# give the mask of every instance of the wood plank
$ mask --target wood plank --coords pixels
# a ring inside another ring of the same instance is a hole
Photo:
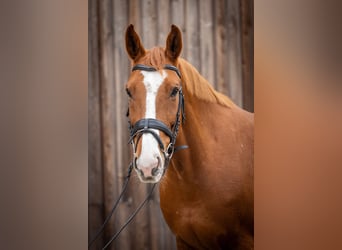
[[[131,239],[135,242],[134,245],[139,249],[150,249],[151,244],[150,239],[149,217],[147,206],[145,206],[137,215],[129,226],[134,230],[134,235],[131,235]],[[134,211],[147,196],[147,186],[145,183],[141,183],[136,174],[134,170],[131,177],[129,192],[131,196],[131,206]]]
[[[98,207],[100,206],[90,204],[88,207],[88,241],[92,240],[97,232],[98,232],[98,230],[101,226],[103,222],[103,207]],[[94,242],[89,250],[93,250],[102,249],[105,243],[104,240],[104,236],[102,233],[95,242]],[[101,184],[101,183],[102,182],[98,183]]]
[[[201,67],[200,71],[203,76],[213,85],[215,80],[214,77],[214,43],[213,36],[214,38],[213,25],[213,1],[201,0],[199,2],[199,13],[200,35],[200,53]]]
[[[241,55],[241,42],[240,19],[239,0],[229,0],[227,6],[227,17],[228,37],[228,48],[227,55],[228,57],[227,74],[224,78],[228,79],[229,85],[229,94],[234,102],[242,108],[242,78]]]
[[[103,201],[102,196],[102,185],[98,185],[102,180],[101,158],[100,121],[100,93],[99,72],[98,43],[96,38],[97,34],[97,27],[98,23],[96,11],[96,7],[88,9],[90,10],[89,17],[89,59],[88,68],[89,72],[88,89],[88,114],[89,112],[88,121],[88,149],[89,179],[89,183],[93,188],[89,190],[89,203],[94,204],[102,204]],[[92,0],[88,4],[96,4],[96,0]]]
[[[215,31],[215,70],[215,88],[219,91],[229,96],[228,86],[228,82],[225,76],[226,69],[227,65],[227,38],[226,15],[226,0],[219,0],[214,2],[214,13],[215,23],[214,27]]]
[[[128,139],[127,122],[125,115],[127,107],[127,101],[125,91],[125,81],[126,83],[129,68],[129,64],[125,49],[125,31],[128,24],[128,3],[124,0],[116,0],[113,4],[113,18],[112,22],[114,23],[113,31],[114,35],[114,54],[113,52],[114,60],[114,88],[115,102],[113,107],[112,107],[115,113],[115,117],[113,121],[116,129],[115,134],[116,153],[115,170],[115,179],[117,182],[118,193],[121,193],[122,188],[127,171],[128,161],[128,151],[129,151],[127,143]],[[125,196],[121,201],[118,208],[115,219],[116,221],[116,231],[118,231],[125,222],[132,212],[130,204]],[[119,238],[112,244],[117,249],[132,249],[134,243],[131,239],[131,234],[134,232],[132,227],[128,227],[121,233]],[[130,197],[128,193],[126,197]]]
[[[103,177],[104,199],[104,204],[105,216],[109,214],[113,206],[113,202],[118,195],[118,186],[115,180],[115,170],[114,168],[117,155],[116,154],[116,146],[115,141],[116,133],[116,129],[113,125],[113,121],[115,117],[115,112],[113,108],[115,104],[114,85],[113,81],[114,77],[113,68],[114,68],[113,51],[113,36],[112,17],[111,0],[104,0],[99,2],[100,28],[100,69],[101,91],[101,113],[102,135],[102,140],[103,146],[102,150],[103,158]],[[115,221],[113,217],[106,227],[105,234],[106,242],[115,233]]]
[[[164,48],[166,43],[166,38],[170,30],[170,1],[168,0],[161,0],[157,1],[157,13],[158,11],[157,18],[157,41],[156,45],[160,46]]]
[[[253,33],[254,27],[254,23],[253,12],[254,14],[253,5],[253,1],[249,0],[242,0],[240,4],[241,8],[241,19],[242,23],[241,27],[242,35],[242,56],[243,78],[243,107],[249,111],[254,112],[254,81],[253,76],[254,66],[254,46],[253,42],[254,40]]]
[[[142,39],[145,48],[148,49],[155,46],[157,42],[157,7],[156,0],[146,0],[141,2],[141,6],[142,14],[141,12],[142,24],[142,30],[140,35]]]
[[[184,42],[186,50],[185,51],[184,56],[197,70],[201,70],[200,57],[200,50],[199,23],[199,19],[198,0],[186,0],[185,3],[185,33]]]
[[[103,197],[102,174],[101,148],[100,99],[99,61],[98,34],[98,27],[97,4],[96,0],[89,0],[89,30],[88,37],[89,41],[88,52],[89,59],[88,66],[89,77],[88,82],[88,156],[88,217],[88,239],[91,240],[95,235],[98,229],[101,225],[103,221]],[[103,235],[94,243],[91,249],[99,249],[103,244]]]

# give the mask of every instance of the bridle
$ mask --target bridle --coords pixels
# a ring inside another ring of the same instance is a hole
[[[164,169],[164,173],[169,164],[174,152],[183,149],[187,148],[189,146],[184,145],[177,147],[175,147],[176,140],[181,122],[185,122],[185,115],[184,96],[182,91],[182,87],[180,86],[178,91],[179,97],[178,109],[177,110],[175,122],[171,128],[171,129],[161,121],[156,119],[149,118],[138,120],[133,126],[130,121],[128,121],[129,125],[130,135],[129,143],[131,143],[133,148],[133,165],[136,169],[136,163],[135,159],[136,153],[136,145],[144,133],[149,133],[155,138],[158,143],[160,149],[164,156],[165,160]],[[136,64],[132,69],[132,71],[139,70],[153,72],[158,70],[153,67],[140,64]],[[163,132],[170,138],[170,142],[165,149],[162,141],[160,137],[153,129],[155,129]],[[181,75],[179,69],[172,65],[166,64],[163,69],[171,70],[177,73],[178,76],[181,80]],[[129,116],[129,110],[126,115]],[[137,138],[135,143],[134,140],[135,138]]]
[[[179,102],[175,122],[171,128],[171,129],[160,120],[150,118],[138,120],[133,126],[130,121],[128,121],[129,125],[130,135],[129,143],[131,143],[133,148],[133,161],[129,164],[128,173],[125,179],[122,190],[110,213],[107,217],[102,225],[88,245],[89,249],[102,232],[105,226],[109,221],[120,201],[126,189],[133,167],[136,167],[135,159],[136,147],[134,139],[137,138],[136,142],[137,144],[144,133],[149,133],[156,139],[159,145],[160,149],[163,153],[165,158],[164,170],[163,174],[164,174],[169,164],[174,152],[179,150],[189,148],[185,145],[175,147],[176,140],[181,122],[183,123],[185,119],[184,97],[181,86],[178,91],[179,95]],[[132,221],[135,216],[149,200],[152,194],[156,184],[154,184],[144,201],[139,206],[131,215],[119,230],[106,244],[102,249],[106,249],[120,234],[127,225]],[[151,129],[156,129],[162,131],[170,138],[170,142],[165,150],[165,148],[159,135]],[[140,64],[136,64],[131,71],[140,70],[153,72],[158,70],[156,68]],[[177,67],[168,64],[164,66],[164,69],[175,71],[181,79],[181,74]],[[126,115],[129,116],[129,110]]]

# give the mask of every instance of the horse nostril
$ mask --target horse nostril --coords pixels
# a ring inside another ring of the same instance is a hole
[[[161,160],[159,156],[157,158],[158,162],[156,167],[154,167],[151,171],[152,176],[156,176],[157,175],[159,171],[158,167],[160,166],[161,162]]]
[[[151,172],[152,176],[156,176],[158,173],[158,167],[154,167],[156,168],[153,168]]]
[[[139,169],[137,167],[137,157],[135,157],[133,161],[134,161],[134,164],[133,165],[135,169]]]
[[[138,172],[139,172],[141,176],[144,176],[144,172],[140,169],[136,168]]]

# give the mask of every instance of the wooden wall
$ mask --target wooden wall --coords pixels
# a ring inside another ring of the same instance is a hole
[[[249,0],[219,0],[215,1],[199,0],[89,0],[89,116],[88,120],[89,140],[89,157],[88,161],[89,169],[89,239],[91,239],[110,211],[120,192],[130,159],[130,149],[127,144],[128,138],[127,120],[125,114],[127,110],[127,101],[124,86],[130,72],[130,63],[126,54],[124,43],[124,33],[127,26],[132,23],[142,39],[145,49],[158,45],[164,46],[171,24],[176,24],[183,32],[183,41],[184,45],[182,56],[189,61],[212,83],[215,88],[229,96],[234,102],[248,110],[253,111],[253,1]],[[175,241],[163,219],[159,206],[159,192],[155,192],[151,201],[138,215],[109,249],[176,249]],[[104,245],[145,197],[151,185],[141,184],[133,172],[129,187],[116,213],[104,232],[91,249],[101,249]]]

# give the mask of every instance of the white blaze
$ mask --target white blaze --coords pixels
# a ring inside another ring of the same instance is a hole
[[[141,71],[144,77],[143,83],[144,83],[146,91],[146,109],[145,118],[151,118],[156,119],[156,98],[159,88],[163,82],[167,75],[165,71],[159,72],[155,72]],[[142,136],[142,147],[140,156],[137,160],[137,164],[138,168],[142,168],[155,167],[155,164],[158,162],[157,157],[159,157],[162,161],[161,163],[163,164],[163,159],[160,154],[159,146],[156,140],[152,135],[148,133],[144,133]],[[159,130],[152,130],[159,135]]]

